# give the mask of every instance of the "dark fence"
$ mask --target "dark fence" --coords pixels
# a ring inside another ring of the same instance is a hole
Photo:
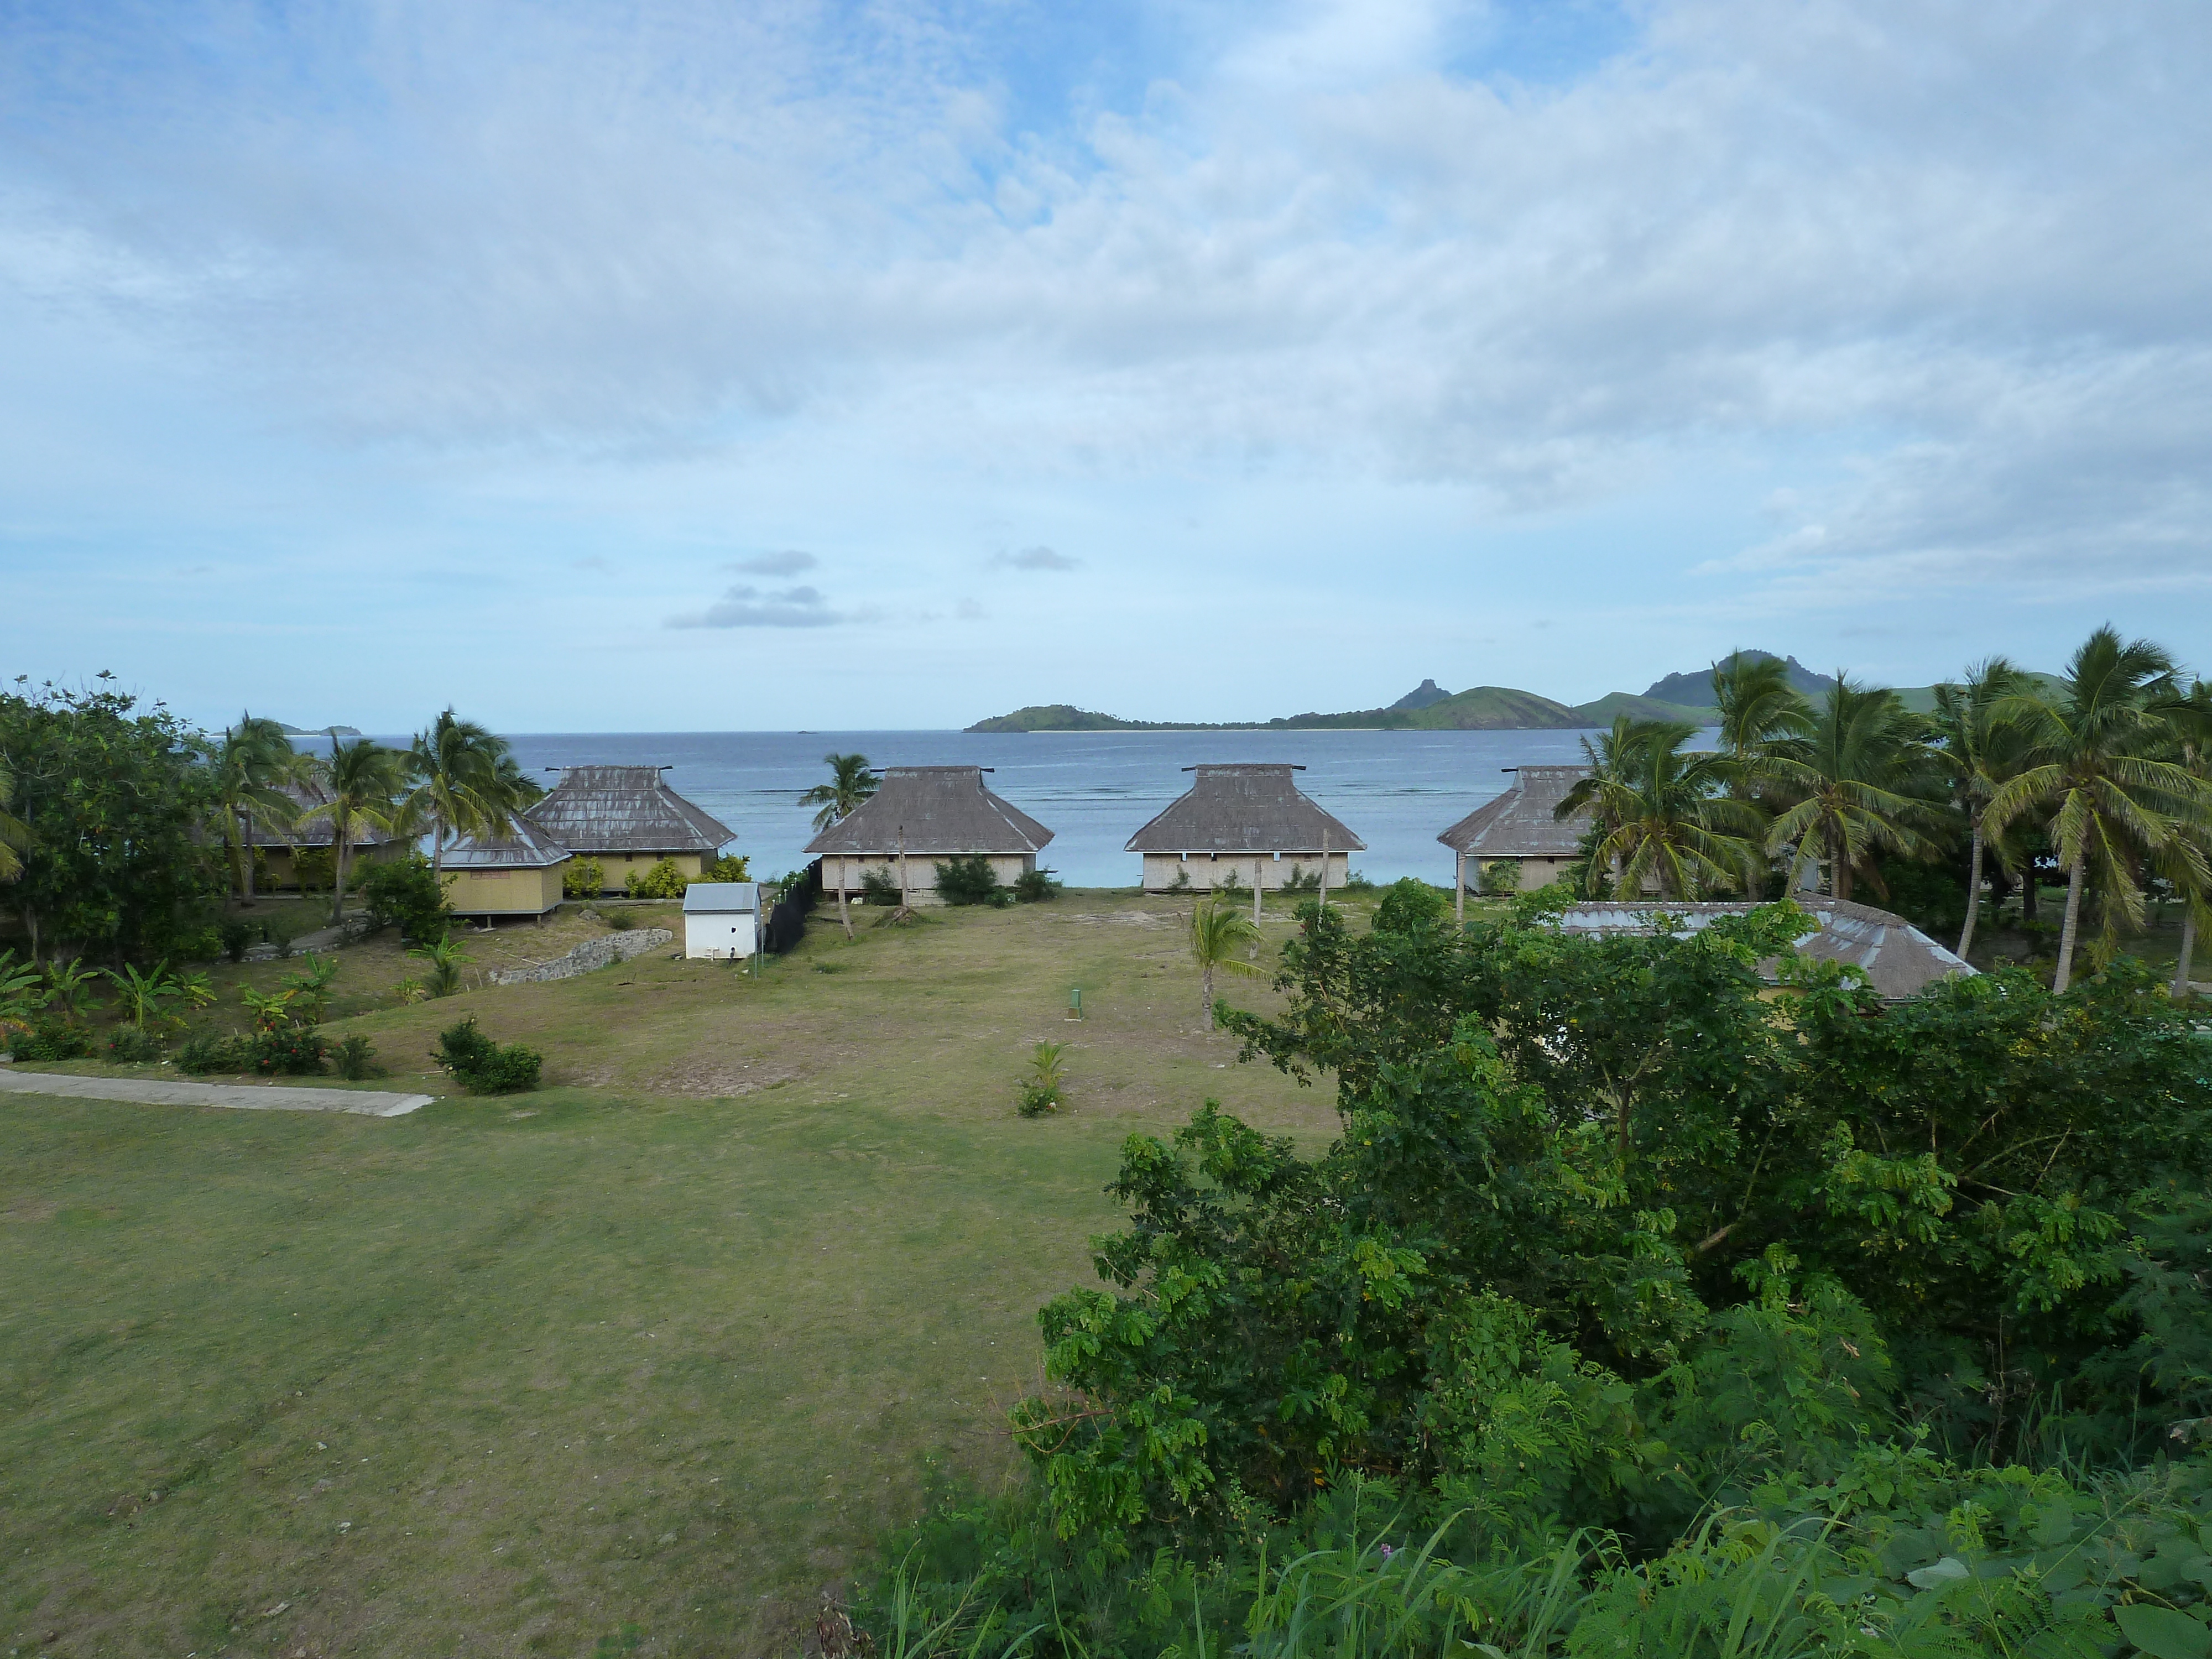
[[[812,910],[821,894],[822,864],[818,858],[806,867],[800,880],[787,887],[769,914],[763,942],[766,952],[783,955],[796,946],[803,936],[806,916]]]

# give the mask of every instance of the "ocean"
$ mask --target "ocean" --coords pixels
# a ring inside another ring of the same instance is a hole
[[[670,786],[731,826],[757,877],[777,875],[804,864],[811,816],[796,797],[826,777],[825,754],[861,752],[874,765],[968,763],[991,769],[988,786],[1056,832],[1042,859],[1071,887],[1134,887],[1140,860],[1122,848],[1133,831],[1189,786],[1184,769],[1200,763],[1286,762],[1304,767],[1298,786],[1353,830],[1367,845],[1352,866],[1378,883],[1408,875],[1449,885],[1454,859],[1436,836],[1507,785],[1504,768],[1581,759],[1580,733],[1572,731],[1000,733],[863,732],[510,735],[518,762],[550,783],[539,769],[582,763],[665,764]]]

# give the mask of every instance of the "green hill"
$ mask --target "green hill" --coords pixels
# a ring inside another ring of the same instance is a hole
[[[1717,724],[1720,714],[1717,708],[1686,706],[1648,696],[1617,691],[1574,708],[1578,725],[1594,727],[1609,727],[1617,716],[1624,714],[1635,720],[1683,721],[1702,727]]]

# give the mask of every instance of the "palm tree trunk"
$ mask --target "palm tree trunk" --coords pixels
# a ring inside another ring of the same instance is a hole
[[[1832,896],[1839,901],[1849,901],[1850,896],[1851,872],[1847,836],[1838,833],[1832,839],[1832,862],[1831,889]]]
[[[2069,872],[2058,958],[2053,985],[2054,994],[2064,994],[2070,982],[2070,965],[2076,937],[2080,904],[2084,881],[2085,857],[2077,857]]]
[[[1455,923],[1463,928],[1466,886],[1466,854],[1458,850],[1455,854]],[[1324,883],[1326,869],[1326,854],[1324,854]]]
[[[1956,952],[1963,960],[1971,948],[1978,915],[1983,872],[1984,843],[1981,819],[1977,815],[1972,823],[1966,916]]]
[[[349,825],[333,817],[333,903],[331,923],[334,927],[340,925],[343,919],[343,904],[346,878],[349,870],[350,848]]]
[[[239,817],[243,870],[241,886],[241,908],[251,908],[256,902],[253,872],[254,848],[252,839],[252,822],[250,815],[241,812]]]
[[[1213,1013],[1213,965],[1209,963],[1202,965],[1203,1028],[1209,1035],[1214,1028]]]
[[[846,882],[846,868],[844,861],[841,857],[839,865],[837,893],[839,919],[845,936],[849,942],[854,936],[849,916],[848,902]]]
[[[444,849],[445,823],[442,811],[433,813],[434,854],[433,858],[434,876],[442,879],[442,856]]]
[[[2196,918],[2195,914],[2196,899],[2193,895],[2184,896],[2185,914],[2182,934],[2175,975],[2172,988],[2172,995],[2178,1000],[2190,994],[2190,977],[2193,951]]]
[[[1261,919],[1261,898],[1264,883],[1263,878],[1264,866],[1259,859],[1255,858],[1254,868],[1254,890],[1253,921],[1256,925]]]

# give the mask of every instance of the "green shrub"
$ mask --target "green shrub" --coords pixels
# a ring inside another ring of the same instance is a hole
[[[1321,867],[1317,865],[1295,866],[1282,884],[1281,890],[1286,894],[1318,893],[1321,886]]]
[[[595,897],[600,896],[605,885],[604,868],[600,861],[593,858],[572,858],[562,866],[562,888],[564,897],[574,899]]]
[[[255,939],[257,931],[252,925],[241,918],[229,918],[219,923],[216,930],[222,955],[233,963],[241,963]]]
[[[708,882],[733,884],[750,881],[750,862],[747,855],[724,855],[713,862],[699,879]]]
[[[56,1061],[89,1057],[94,1051],[94,1041],[90,1032],[81,1026],[64,1020],[43,1020],[9,1043],[0,1042],[0,1047],[9,1048],[16,1060]]]
[[[681,897],[688,883],[682,872],[672,860],[663,858],[641,874],[633,871],[627,880],[625,889],[629,896],[635,899],[667,899]]]
[[[1452,902],[1443,892],[1416,878],[1405,877],[1392,884],[1376,909],[1372,926],[1380,932],[1409,933],[1442,920],[1451,913]]]
[[[376,1062],[374,1046],[371,1039],[360,1032],[344,1036],[330,1052],[330,1057],[338,1075],[348,1081],[360,1081],[385,1074],[385,1068]]]
[[[319,848],[303,850],[296,855],[294,862],[297,884],[302,895],[330,891],[334,881],[334,860],[331,849]]]
[[[416,942],[438,939],[447,932],[452,915],[446,889],[428,859],[415,854],[404,860],[374,864],[362,874],[358,889],[373,927],[398,927],[404,940]]]
[[[283,1026],[257,1031],[246,1042],[250,1069],[263,1075],[313,1075],[323,1072],[325,1054],[325,1040],[317,1030],[295,1026]]]
[[[276,915],[265,919],[261,925],[261,932],[264,941],[271,945],[278,959],[287,959],[292,955],[292,941],[300,930],[296,919],[289,915]]]
[[[988,858],[981,854],[971,854],[934,862],[935,888],[939,898],[949,906],[1003,905],[1013,902],[1013,894],[999,883]]]
[[[1354,870],[1349,872],[1344,885],[1344,891],[1363,893],[1375,891],[1376,884],[1362,872]]]
[[[178,1068],[191,1074],[236,1073],[253,1069],[250,1041],[238,1037],[204,1032],[189,1038],[178,1050],[175,1059]]]
[[[165,1051],[163,1042],[157,1033],[138,1025],[125,1024],[116,1027],[111,1033],[102,1051],[104,1058],[123,1064],[149,1063],[161,1059]]]
[[[501,1046],[480,1031],[473,1015],[442,1031],[434,1056],[438,1064],[472,1094],[498,1094],[529,1091],[539,1086],[543,1056],[520,1044]]]
[[[901,890],[895,878],[885,872],[872,869],[864,871],[861,877],[862,892],[860,902],[867,906],[894,907],[902,902]]]
[[[1481,866],[1479,872],[1480,890],[1486,896],[1505,896],[1520,891],[1521,870],[1517,860],[1499,860]]]
[[[617,909],[602,913],[601,919],[610,931],[629,931],[636,926],[636,921],[634,915],[629,912]]]
[[[1040,1042],[1036,1044],[1031,1055],[1030,1074],[1018,1081],[1017,1111],[1024,1117],[1036,1117],[1055,1110],[1063,1103],[1062,1090],[1065,1079],[1066,1043]]]
[[[1040,868],[1024,872],[1018,877],[1012,886],[1013,896],[1021,902],[1048,902],[1055,898],[1062,890],[1062,884],[1049,869]]]
[[[1233,899],[1240,896],[1249,896],[1250,889],[1243,882],[1240,871],[1233,864],[1225,870],[1217,869],[1212,888],[1213,893],[1225,899]]]

